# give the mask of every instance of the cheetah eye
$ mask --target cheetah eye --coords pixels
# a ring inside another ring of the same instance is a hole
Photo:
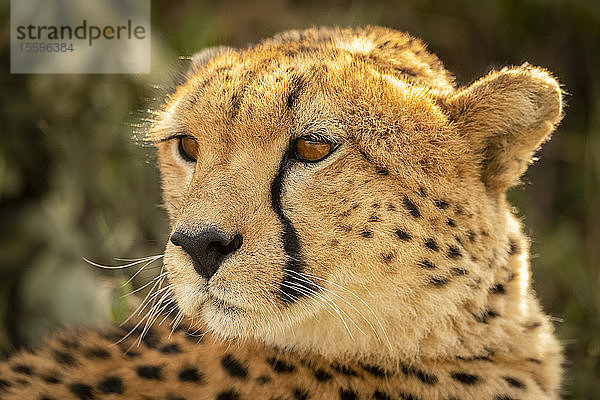
[[[198,144],[194,138],[190,136],[178,136],[178,148],[180,156],[186,161],[191,162],[196,162],[199,149]]]
[[[313,137],[303,137],[296,140],[293,146],[293,150],[295,151],[295,158],[301,161],[308,162],[317,162],[322,160],[331,154],[335,148],[333,144]]]

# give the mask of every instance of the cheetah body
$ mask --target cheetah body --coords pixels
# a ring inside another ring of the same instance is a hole
[[[168,284],[150,319],[154,321],[138,346],[129,350],[137,334],[118,341],[128,330],[141,333],[143,324],[110,330],[60,334],[37,351],[19,353],[0,366],[1,398],[214,399],[551,399],[559,397],[562,355],[551,325],[530,288],[529,243],[504,196],[507,189],[516,184],[536,150],[550,135],[562,116],[561,89],[547,71],[526,65],[492,72],[466,88],[456,88],[451,76],[419,40],[392,30],[370,27],[362,29],[316,29],[286,32],[247,49],[213,48],[194,55],[189,72],[153,120],[147,139],[156,144],[166,206],[173,231],[193,236],[211,229],[243,237],[243,243],[207,276],[199,273],[190,252],[168,242],[164,262]],[[300,137],[331,146],[330,154],[314,163],[299,159],[295,146]],[[178,314],[172,334],[160,312],[162,298],[176,302],[180,312],[197,323],[181,324]],[[199,151],[191,160],[181,154],[181,137],[192,138]]]

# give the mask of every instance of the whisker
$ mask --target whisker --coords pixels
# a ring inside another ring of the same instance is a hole
[[[338,305],[336,301],[329,296],[329,294],[325,293],[319,293],[319,297],[320,296],[329,303],[333,305],[335,308],[336,312],[339,316],[340,311],[344,316],[346,316],[351,323],[364,335],[365,335],[365,333],[354,320],[343,308]],[[348,326],[344,323],[345,319],[342,319],[342,321],[348,330]],[[351,333],[350,336],[354,339],[353,335]],[[324,289],[326,288],[321,288]]]
[[[170,338],[171,336],[179,326],[184,317],[183,311],[179,310],[178,311],[171,324],[171,330],[169,336]]]
[[[262,296],[272,305],[272,309],[276,311],[273,312],[277,312],[279,316],[282,323],[284,322],[284,318],[283,314],[280,309],[276,306],[275,302],[270,297],[268,291],[267,293],[265,289],[263,289]]]
[[[122,322],[119,326],[122,326],[131,320],[136,314],[139,315],[138,312],[140,313],[146,306],[148,302],[150,297],[155,289],[161,285],[166,276],[161,273],[158,277],[154,279],[155,282],[142,301],[138,307],[131,313],[129,317]],[[161,271],[162,273],[162,268]]]
[[[164,256],[164,254],[161,254],[157,255],[149,256],[137,258],[125,258],[115,257],[114,260],[116,261],[129,262],[144,261],[155,257],[159,258]]]
[[[321,299],[325,301],[325,304],[329,305],[336,313],[344,325],[349,335],[354,341],[354,337],[351,332],[345,320],[341,314],[342,313],[360,330],[358,326],[346,312],[342,309],[330,298],[326,298],[321,295]],[[284,286],[296,290],[304,291],[307,296],[312,298],[316,300],[315,296],[320,294],[311,289],[312,293],[306,290],[310,288],[306,288],[300,285],[295,287],[290,286],[284,282],[280,284]],[[292,297],[288,294],[284,292],[279,288],[277,288],[280,292],[295,301],[296,299]],[[363,334],[365,333],[361,331]]]
[[[172,305],[174,300],[166,297],[169,296],[173,293],[167,292],[163,296],[152,309],[148,312],[149,316],[147,320],[145,329],[140,336],[142,339],[145,334],[168,307]]]
[[[155,261],[165,256],[162,254],[160,255],[151,256],[139,259],[130,263],[122,265],[112,266],[105,265],[94,262],[84,257],[81,258],[91,265],[99,268],[106,269],[123,269],[127,268],[146,262],[150,260]]]
[[[308,283],[317,286],[322,290],[335,296],[341,300],[349,306],[361,316],[367,323],[378,337],[378,334],[376,330],[369,320],[365,316],[365,315],[352,304],[344,298],[338,294],[320,285],[316,285],[311,281],[306,278],[303,274],[296,271],[290,271],[291,272],[297,274],[298,277]]]
[[[156,300],[156,296],[151,308],[149,310],[146,315],[142,320],[146,320],[146,323],[138,339],[138,345],[142,339],[151,327],[155,320],[160,317],[160,313],[169,306],[169,303],[163,305],[163,301],[173,294],[169,290],[164,289],[170,289],[170,285],[166,287],[161,289],[160,288],[160,292],[164,292],[163,296],[158,300]]]
[[[134,278],[144,270],[148,270],[148,268],[147,267],[159,259],[156,259],[154,260],[149,261],[136,271],[122,286],[124,286],[133,281]]]
[[[353,296],[359,300],[363,304],[366,306],[368,310],[372,313],[382,332],[386,339],[388,345],[390,349],[393,349],[391,342],[380,320],[375,312],[370,305],[359,296],[350,290],[341,285],[327,279],[318,277],[307,273],[303,273],[305,276],[322,281],[329,283],[345,291]],[[370,293],[368,289],[366,290]]]
[[[151,280],[147,283],[140,287],[132,291],[121,296],[121,298],[124,298],[136,293],[140,291],[149,286],[158,279],[162,277],[159,275]]]
[[[163,326],[162,325],[174,311],[178,310],[177,304],[175,302],[175,304],[171,306],[171,307],[168,311],[165,316],[158,325],[161,326]],[[171,299],[173,303],[173,301],[175,300]]]
[[[169,284],[169,285],[156,290],[149,299],[150,300],[156,300],[162,293],[171,289],[171,284]],[[161,282],[162,283],[164,282],[164,278]],[[140,315],[140,313],[137,314]]]
[[[130,329],[128,333],[126,334],[120,339],[116,342],[115,341],[114,345],[117,345],[121,343],[134,333],[135,331],[144,321],[142,318],[140,321],[139,320],[135,326],[134,324],[134,327]],[[133,346],[132,344],[127,350],[127,353]]]
[[[290,288],[294,290],[298,290],[302,291],[308,297],[313,299],[321,305],[325,305],[334,308],[332,307],[336,306],[334,302],[333,306],[328,303],[332,300],[323,297],[322,294],[310,288],[302,286],[296,286],[292,287],[285,283],[284,282],[283,286]],[[328,308],[324,306],[324,310],[330,314],[330,315],[334,316]],[[272,284],[271,286],[275,287],[277,289],[281,292],[280,288]],[[295,284],[294,282],[290,282],[291,284]],[[318,286],[317,284],[313,286]],[[310,292],[307,291],[310,290]]]

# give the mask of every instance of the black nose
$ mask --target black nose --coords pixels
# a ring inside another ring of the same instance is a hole
[[[211,229],[194,236],[190,236],[184,233],[177,231],[171,235],[170,240],[174,245],[179,246],[191,257],[195,270],[203,277],[208,280],[215,274],[222,262],[226,257],[240,248],[242,244],[242,236],[238,233],[231,239],[217,230]]]

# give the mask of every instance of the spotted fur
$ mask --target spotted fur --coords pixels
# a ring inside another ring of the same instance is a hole
[[[180,326],[171,336],[164,325],[155,324],[131,350],[132,336],[112,346],[126,331],[85,331],[71,337],[61,334],[34,352],[22,352],[0,366],[0,392],[5,398],[318,399],[541,399],[559,398],[561,353],[550,323],[531,291],[527,241],[505,198],[505,191],[518,182],[538,146],[546,140],[562,117],[561,90],[548,71],[527,65],[494,71],[470,85],[459,89],[438,59],[417,38],[384,28],[370,27],[358,29],[315,29],[285,32],[242,51],[224,47],[206,50],[193,57],[186,79],[164,103],[147,136],[157,147],[165,201],[173,231],[195,236],[213,228],[227,237],[242,235],[244,244],[226,257],[209,280],[196,272],[191,258],[182,248],[168,242],[164,262],[173,295],[181,312],[201,323],[193,327],[199,338]],[[321,161],[308,164],[295,158],[293,141],[308,134],[336,143],[335,151]],[[196,163],[178,155],[178,136],[193,136],[200,149]]]

